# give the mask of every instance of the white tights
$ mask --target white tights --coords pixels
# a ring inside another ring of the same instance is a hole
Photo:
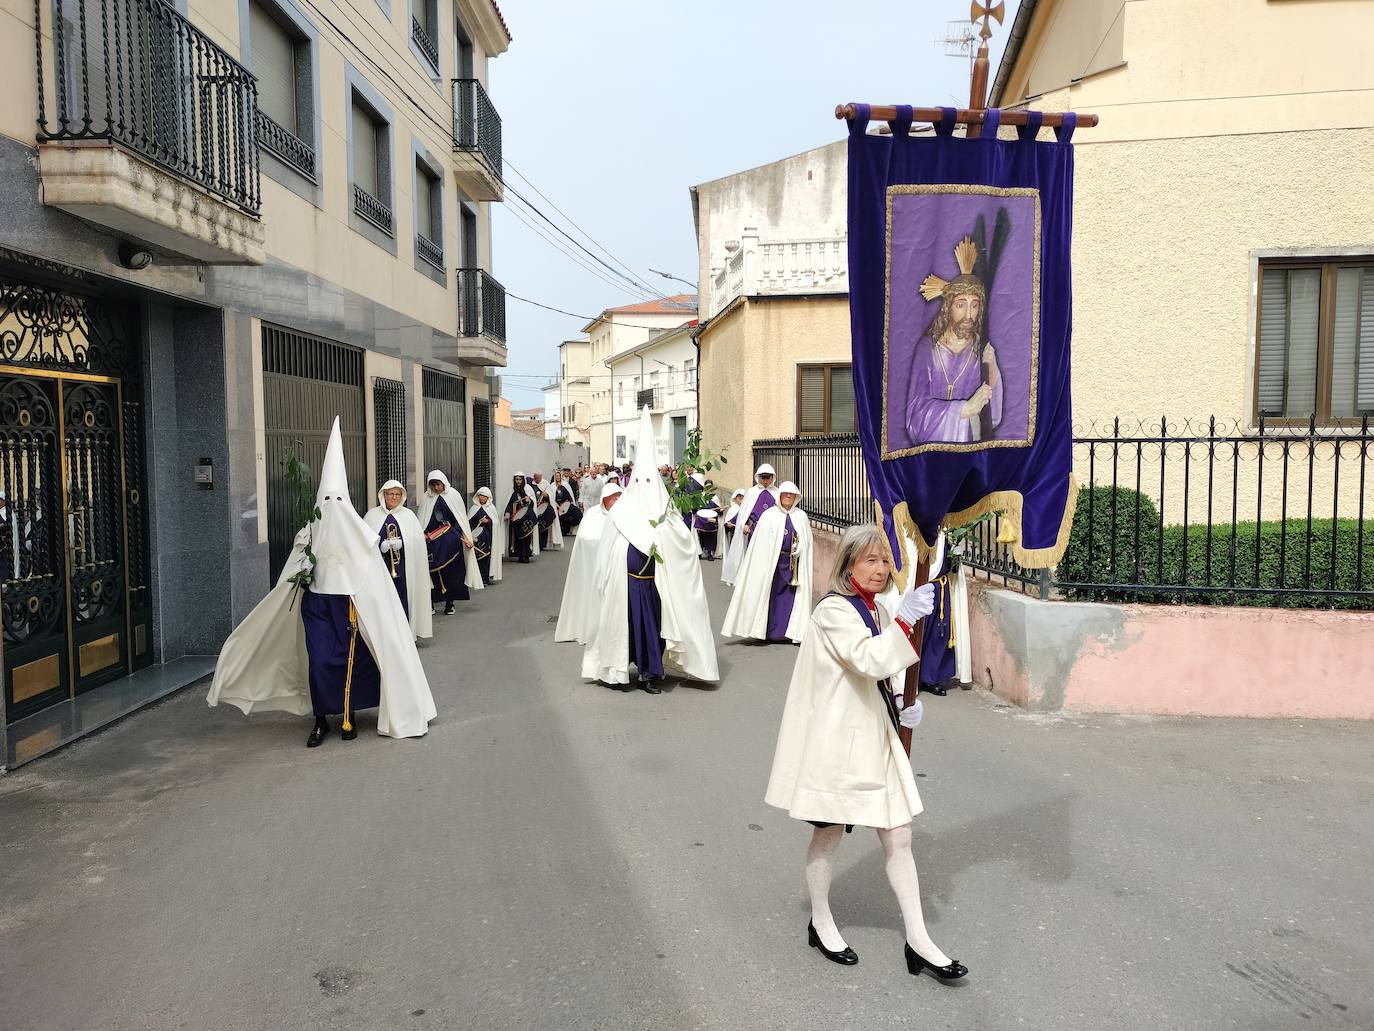
[[[886,873],[902,912],[907,942],[928,961],[938,965],[947,965],[951,960],[932,941],[925,926],[920,899],[919,880],[911,848],[911,827],[906,825],[877,832],[884,854]],[[829,889],[833,873],[833,858],[844,832],[843,826],[815,828],[807,854],[806,875],[812,903],[813,925],[823,945],[831,951],[844,950],[846,944],[835,923],[829,904]]]

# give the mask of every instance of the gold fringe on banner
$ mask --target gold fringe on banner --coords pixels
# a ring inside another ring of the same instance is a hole
[[[1000,513],[1005,525],[1009,524],[1014,536],[1011,545],[1012,557],[1023,567],[1029,569],[1048,568],[1058,563],[1067,549],[1076,506],[1078,488],[1076,477],[1070,472],[1068,492],[1064,513],[1055,543],[1049,547],[1034,549],[1022,548],[1022,530],[1021,526],[1023,498],[1019,491],[997,491],[986,495],[973,505],[961,511],[948,514],[941,524],[942,529],[963,526],[987,514]],[[926,542],[910,514],[906,502],[900,502],[893,510],[892,519],[898,538],[909,540],[917,546],[917,562],[929,561],[934,555],[934,544]],[[877,525],[883,530],[884,546],[901,590],[906,591],[910,573],[909,564],[899,567],[891,548],[883,507],[875,499],[874,504]]]

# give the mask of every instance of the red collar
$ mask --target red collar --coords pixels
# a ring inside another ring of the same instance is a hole
[[[863,600],[870,611],[876,611],[877,609],[875,598],[875,594],[861,587],[851,575],[850,580],[850,584],[855,590],[858,596]]]

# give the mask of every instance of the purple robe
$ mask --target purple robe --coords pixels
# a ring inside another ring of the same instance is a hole
[[[785,526],[769,597],[766,639],[770,641],[788,641],[787,627],[792,615],[797,589],[791,585],[792,575],[792,549],[796,539],[796,533],[789,514],[785,519]]]
[[[631,545],[627,545],[627,554],[629,639],[629,661],[637,667],[641,680],[662,678],[664,674],[663,659],[664,642],[661,636],[661,600],[655,584],[655,561]]]
[[[382,556],[397,592],[404,611],[409,619],[407,584],[405,562],[405,549],[403,544],[399,551],[383,551]],[[392,539],[401,540],[401,529],[395,517],[389,513],[378,530],[379,544]]]
[[[713,511],[717,514],[717,518],[713,520],[705,518],[698,514],[694,514],[691,518],[690,525],[697,535],[700,549],[703,555],[713,556],[717,550],[720,524],[723,513],[718,502],[713,499],[705,508]]]
[[[956,652],[951,643],[952,627],[952,596],[951,581],[953,577],[947,559],[939,575],[932,578],[935,588],[935,608],[931,615],[926,617],[922,641],[921,660],[918,667],[920,684],[927,686],[940,685],[956,677]]]
[[[469,600],[469,592],[464,582],[466,575],[462,529],[454,517],[443,495],[436,499],[429,523],[425,528],[432,585],[432,601],[450,603],[457,600]]]
[[[775,507],[777,502],[770,489],[762,489],[751,511],[745,519],[745,525],[752,535],[753,528],[762,514],[770,508]]]
[[[344,713],[345,682],[348,678],[350,647],[352,643],[352,670],[348,704],[348,712],[377,707],[380,701],[380,671],[360,632],[354,634],[349,620],[350,598],[346,595],[319,594],[308,588],[300,593],[300,611],[304,627],[309,669],[309,688],[315,717]]]
[[[965,419],[961,414],[962,407],[982,385],[982,364],[979,359],[982,348],[978,346],[967,348],[957,355],[942,345],[934,345],[926,335],[918,342],[912,365],[906,421],[909,438],[914,445],[930,442],[973,442],[981,439],[980,416]],[[1002,417],[1003,388],[1000,380],[992,390],[988,407],[994,428],[1000,424]]]

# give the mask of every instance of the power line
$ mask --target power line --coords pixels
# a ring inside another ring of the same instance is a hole
[[[618,320],[605,318],[604,315],[590,316],[572,312],[559,308],[519,295],[507,290],[505,296],[553,312],[582,320],[588,323],[597,323],[604,322],[627,328],[636,328],[654,330],[661,332],[667,332],[682,326],[654,326],[622,322]]]

